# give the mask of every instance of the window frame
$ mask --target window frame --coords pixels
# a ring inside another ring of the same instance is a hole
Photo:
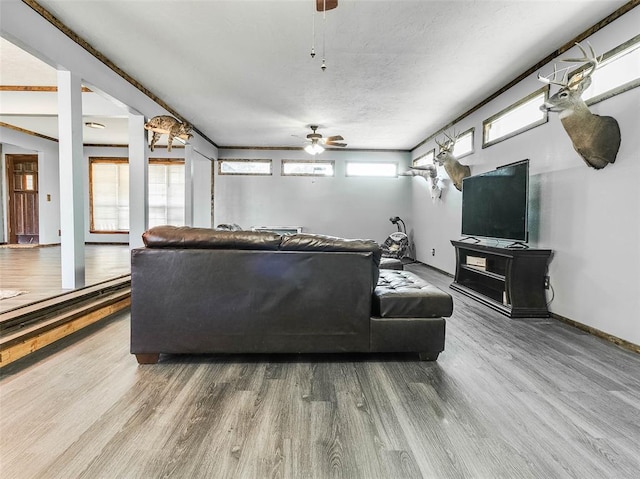
[[[92,165],[95,163],[122,164],[129,165],[129,157],[89,157],[89,233],[94,234],[129,234],[131,229],[123,230],[99,230],[95,229],[94,212],[94,201],[93,190],[94,186],[93,171]],[[149,158],[148,161],[149,166],[158,164],[171,165],[180,164],[185,166],[185,160],[181,158]]]
[[[89,157],[89,214],[90,218],[89,225],[89,233],[94,234],[128,234],[130,229],[124,230],[99,230],[95,229],[94,212],[94,191],[93,165],[98,163],[119,164],[125,164],[128,166],[130,160],[126,157]]]
[[[456,159],[460,159],[471,155],[475,153],[475,127],[471,127],[459,135],[456,140],[456,145],[461,138],[467,136],[470,132],[471,136],[471,150],[459,155],[455,153],[455,144],[453,150],[453,154],[452,156]]]
[[[398,170],[399,166],[398,162],[394,161],[345,161],[345,177],[354,178],[398,178]],[[367,175],[349,174],[348,172],[350,164],[382,164],[395,165],[395,175]]]
[[[430,162],[432,165],[435,160],[435,146],[434,148],[412,160],[412,167],[414,168],[418,168],[422,166],[424,165],[418,165],[419,161],[430,156],[431,160]],[[425,164],[430,164],[427,162],[425,162]]]
[[[640,78],[636,78],[584,101],[589,106],[598,103],[640,86]],[[602,55],[600,62],[604,67],[608,62],[608,60],[623,51],[635,45],[640,45],[640,34],[613,48]],[[570,76],[580,73],[588,67],[588,65],[584,65],[571,72]]]
[[[273,159],[249,159],[241,158],[243,159],[231,158],[222,158],[217,160],[217,171],[218,175],[223,176],[273,176]],[[231,172],[222,172],[222,166],[224,162],[230,162],[240,163],[244,162],[249,163],[269,163],[269,173],[253,173]]]
[[[543,114],[543,118],[523,126],[505,135],[487,142],[487,134],[490,124],[503,117],[513,110],[530,101],[541,94],[543,94],[543,103],[549,99],[550,85],[545,85],[506,107],[495,114],[489,117],[482,122],[482,149],[489,147],[506,140],[514,137],[548,122],[549,116],[548,111],[542,110]]]
[[[149,162],[148,166],[150,167],[153,165],[169,165],[167,166],[181,165],[186,167],[186,163],[185,159],[181,158],[149,158]],[[148,216],[150,219],[150,210],[151,208],[149,194],[149,190],[147,193],[148,196],[147,201],[147,210]],[[184,219],[186,222],[186,201],[183,206],[184,210]],[[168,204],[164,204],[165,209],[166,211]],[[186,191],[186,181],[184,187]],[[183,175],[185,172],[183,170]],[[150,185],[147,186],[150,187]],[[184,200],[184,194],[183,197]]]
[[[300,160],[294,159],[281,159],[281,176],[286,177],[324,177],[328,178],[335,177],[335,160],[314,160],[304,159]],[[332,174],[330,175],[309,173],[285,173],[285,164],[289,163],[296,163],[319,164],[330,164],[332,169]]]

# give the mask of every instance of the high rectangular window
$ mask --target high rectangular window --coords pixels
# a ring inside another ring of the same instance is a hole
[[[583,92],[582,97],[588,105],[596,103],[633,88],[640,86],[640,35],[637,36],[604,54],[596,70],[591,77],[591,84],[588,89]]]
[[[369,162],[346,162],[346,176],[375,177],[397,177],[397,163]]]
[[[433,149],[417,158],[412,161],[412,166],[415,168],[423,167],[429,165],[433,165],[434,160],[435,156],[435,149]]]
[[[548,122],[548,112],[539,109],[548,98],[549,92],[549,87],[545,86],[504,109],[483,122],[483,148],[490,146],[500,141],[510,138],[544,123]]]
[[[334,176],[334,161],[330,160],[282,160],[281,167],[281,176]]]
[[[459,135],[456,141],[455,146],[453,152],[453,156],[457,159],[470,155],[474,152],[474,136],[475,128],[472,128]]]
[[[223,175],[272,175],[272,160],[268,159],[220,159],[218,162],[218,174]]]

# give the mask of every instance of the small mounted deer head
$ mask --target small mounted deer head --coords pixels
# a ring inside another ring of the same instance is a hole
[[[444,166],[446,172],[456,188],[460,191],[462,190],[462,180],[466,177],[470,176],[470,167],[466,165],[462,165],[453,155],[453,151],[455,147],[456,141],[460,135],[455,133],[451,136],[445,132],[444,134],[447,140],[441,141],[435,140],[440,150],[436,156],[435,161],[439,166]]]
[[[585,64],[585,68],[577,74],[569,75],[569,67],[558,70],[555,65],[552,73],[545,76],[538,74],[538,79],[543,82],[560,86],[560,90],[552,96],[541,106],[541,110],[559,113],[559,117],[573,144],[574,148],[589,166],[599,170],[610,163],[614,163],[620,146],[621,138],[618,122],[611,117],[592,114],[581,96],[591,83],[591,76],[596,69],[600,61],[589,43],[589,54],[580,44],[576,44],[583,54],[583,58],[570,58],[560,60],[566,62],[579,62]]]

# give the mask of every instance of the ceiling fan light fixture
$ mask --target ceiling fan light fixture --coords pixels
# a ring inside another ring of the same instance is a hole
[[[308,154],[315,155],[321,153],[325,150],[324,149],[323,147],[317,143],[312,143],[305,146],[304,149]]]
[[[98,129],[105,129],[106,127],[105,125],[97,122],[85,122],[85,126],[89,128]]]

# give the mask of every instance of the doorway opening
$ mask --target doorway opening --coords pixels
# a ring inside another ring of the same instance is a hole
[[[38,186],[38,154],[6,154],[8,204],[7,208],[7,214],[8,244],[38,244],[39,240]]]

